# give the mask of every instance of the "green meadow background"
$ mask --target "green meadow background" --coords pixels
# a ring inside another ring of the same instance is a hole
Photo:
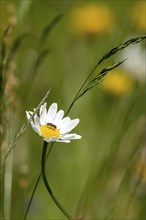
[[[4,31],[10,24],[10,28],[4,41],[10,59],[5,71],[6,88],[3,101],[5,107],[1,115],[1,153],[3,157],[9,144],[26,121],[25,111],[35,108],[48,90],[52,88],[47,101],[48,108],[54,102],[58,103],[59,108],[66,112],[74,97],[91,70],[108,49],[133,37],[145,34],[145,29],[141,22],[142,10],[145,6],[144,1],[133,0],[121,1],[78,1],[68,0],[64,1],[32,0],[11,1],[0,0],[0,40],[3,41]],[[82,140],[74,140],[70,144],[60,143],[55,143],[50,155],[46,163],[46,174],[52,190],[65,209],[76,219],[89,220],[144,220],[146,216],[145,206],[146,202],[146,164],[145,159],[146,155],[145,136],[145,82],[136,80],[131,74],[130,78],[132,86],[125,90],[129,78],[125,80],[120,93],[117,92],[119,80],[115,81],[112,86],[112,91],[103,86],[104,81],[84,95],[76,102],[68,115],[72,118],[80,118],[80,123],[73,131],[82,136]],[[29,127],[17,142],[14,150],[9,154],[2,179],[1,195],[2,201],[1,212],[4,208],[4,220],[21,220],[24,216],[32,191],[41,168],[41,157],[43,140]],[[66,219],[50,198],[41,178],[26,219],[33,220],[62,220]],[[93,75],[98,74],[101,69],[120,60],[122,50],[96,68]],[[108,18],[104,18],[104,12],[99,16],[97,24],[95,24],[94,12],[93,8],[97,9],[101,4],[105,10],[105,14],[109,12]],[[107,25],[103,21],[103,30],[98,29],[98,23],[105,19],[109,20]],[[57,22],[50,26],[51,22],[57,15],[61,15]],[[123,64],[114,71],[124,71]],[[145,42],[138,43],[144,48]],[[89,29],[93,24],[93,30]],[[108,75],[112,77],[112,71]],[[137,4],[143,3],[142,7]],[[84,7],[85,13],[81,12]]]

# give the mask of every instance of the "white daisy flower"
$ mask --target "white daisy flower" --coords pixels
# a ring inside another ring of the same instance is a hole
[[[79,119],[75,119],[71,120],[70,117],[67,117],[63,118],[64,114],[64,112],[63,110],[59,110],[57,113],[57,107],[58,109],[57,103],[53,103],[48,110],[48,112],[46,108],[47,104],[48,103],[44,103],[40,108],[40,117],[37,116],[37,113],[34,117],[33,121],[31,121],[31,125],[34,131],[42,137],[44,141],[48,142],[52,142],[56,141],[57,142],[61,142],[70,143],[70,141],[75,139],[79,139],[82,137],[81,136],[74,133],[73,134],[69,134],[69,132],[75,128],[78,124],[79,123]],[[28,121],[33,113],[34,112],[28,111],[26,111],[26,116]]]

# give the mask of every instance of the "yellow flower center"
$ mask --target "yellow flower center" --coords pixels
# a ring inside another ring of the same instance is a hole
[[[58,129],[53,125],[42,125],[41,127],[40,125],[41,136],[44,138],[59,138],[60,137],[60,133]]]

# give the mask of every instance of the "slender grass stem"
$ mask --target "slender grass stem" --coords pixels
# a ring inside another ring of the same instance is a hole
[[[78,91],[75,96],[67,111],[65,115],[66,116],[70,111],[74,104],[78,98],[78,96],[87,82],[95,70],[99,64],[97,63],[93,68],[87,77]]]
[[[62,213],[69,219],[67,220],[71,220],[73,219],[62,206],[59,202],[55,196],[48,183],[45,171],[45,163],[46,159],[47,147],[48,143],[44,141],[43,149],[42,154],[41,167],[43,180],[47,190],[53,200]]]

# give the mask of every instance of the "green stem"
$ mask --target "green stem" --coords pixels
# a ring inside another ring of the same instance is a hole
[[[49,185],[47,179],[45,172],[45,165],[46,157],[47,147],[48,143],[44,141],[43,149],[42,154],[42,156],[41,167],[43,180],[47,190],[53,200],[57,206],[61,211],[68,219],[68,220],[72,220],[73,219],[62,206],[58,201],[56,198]]]
[[[41,174],[43,173],[40,172],[36,182],[32,193],[30,199],[26,210],[24,216],[23,220],[26,220],[30,207],[35,193],[38,185],[41,178]],[[54,142],[52,142],[51,147],[50,147],[45,160],[46,161],[49,156],[51,151],[54,144]]]

